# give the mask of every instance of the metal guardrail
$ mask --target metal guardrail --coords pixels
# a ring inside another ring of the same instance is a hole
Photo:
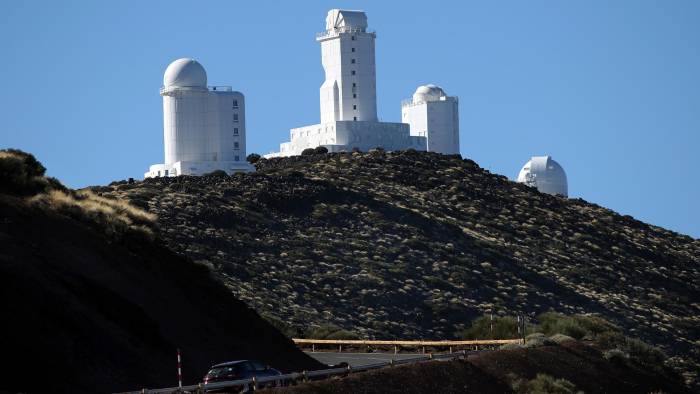
[[[238,387],[242,390],[254,391],[264,384],[273,382],[275,387],[288,383],[305,382],[310,380],[354,373],[406,364],[418,363],[436,360],[451,360],[465,358],[471,353],[464,350],[460,352],[421,356],[413,358],[383,362],[355,367],[332,368],[320,370],[297,372],[275,376],[219,382],[186,386],[155,389],[144,389],[136,391],[124,392],[118,394],[149,394],[172,393],[193,393],[202,394],[212,390]],[[382,342],[474,342],[472,341],[378,341]],[[521,340],[506,340],[506,343],[514,343]]]
[[[387,345],[391,345],[411,347],[419,347],[423,346],[436,347],[463,346],[486,345],[517,344],[522,343],[522,339],[479,340],[441,340],[437,341],[431,340],[406,341],[396,340],[339,340],[317,339],[307,339],[293,338],[294,344],[324,344],[347,345],[374,345],[378,346]]]
[[[275,376],[245,379],[186,386],[155,389],[145,389],[118,394],[149,394],[172,393],[205,393],[211,390],[239,387],[243,390],[255,390],[261,385],[273,382],[275,387],[286,383],[303,381],[353,373],[399,365],[417,363],[435,360],[452,360],[466,357],[470,352],[464,350],[457,352],[451,352],[454,347],[474,346],[477,350],[481,346],[511,344],[522,344],[524,339],[477,340],[431,340],[408,341],[394,340],[344,340],[310,339],[292,338],[293,342],[298,345],[309,344],[313,346],[317,344],[340,345],[342,351],[342,345],[357,346],[394,346],[395,354],[399,346],[416,348],[421,347],[446,347],[450,348],[450,353],[436,354],[429,353],[423,356],[399,360],[392,359],[391,361],[352,367],[332,368],[320,370],[297,372]]]

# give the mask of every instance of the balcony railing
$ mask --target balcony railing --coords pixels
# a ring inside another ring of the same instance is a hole
[[[232,87],[230,86],[208,86],[208,89],[211,91],[223,91],[228,92],[232,91]]]
[[[371,30],[363,29],[365,28],[349,27],[343,27],[337,28],[327,30],[316,34],[316,40],[321,40],[337,36],[342,33],[365,33],[370,34],[376,36],[376,32]]]

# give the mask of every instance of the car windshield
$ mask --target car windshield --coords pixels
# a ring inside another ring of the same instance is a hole
[[[241,368],[240,365],[233,365],[229,366],[225,366],[221,367],[213,368],[207,373],[211,377],[220,377],[229,375],[234,374],[240,372]]]

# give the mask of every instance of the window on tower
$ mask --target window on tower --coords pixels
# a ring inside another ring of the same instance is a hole
[[[233,130],[233,134],[236,136],[240,135],[239,134],[239,128],[235,127]]]
[[[354,41],[356,40],[356,38],[353,34],[353,36],[351,36],[351,40]]]
[[[351,59],[351,63],[354,64],[356,63],[356,59]]]
[[[353,105],[353,109],[356,110],[357,110],[357,105]]]
[[[354,48],[355,47],[351,48],[351,52],[355,52],[357,50]]]
[[[357,117],[356,116],[352,119],[355,121],[357,121]]]
[[[357,98],[357,94],[353,94],[353,98]]]
[[[236,156],[238,155],[234,156],[234,161],[240,161],[240,156]]]
[[[234,109],[240,108],[239,107],[237,99],[233,99],[232,106],[233,110]]]
[[[233,116],[233,122],[238,122],[239,120],[239,115],[236,113],[234,113]]]
[[[239,149],[239,142],[234,142],[234,149]]]
[[[354,70],[352,70],[351,73],[351,75],[356,75],[356,71]]]

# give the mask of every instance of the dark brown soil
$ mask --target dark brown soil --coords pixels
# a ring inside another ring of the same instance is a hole
[[[0,345],[4,365],[0,371],[0,392],[48,392],[95,393],[120,391],[145,387],[164,387],[176,385],[176,348],[182,349],[184,383],[199,382],[210,365],[234,359],[258,358],[282,370],[313,369],[321,365],[297,350],[291,342],[233,296],[202,267],[154,242],[128,234],[117,240],[109,238],[87,223],[33,207],[14,197],[0,195],[0,316]]]

